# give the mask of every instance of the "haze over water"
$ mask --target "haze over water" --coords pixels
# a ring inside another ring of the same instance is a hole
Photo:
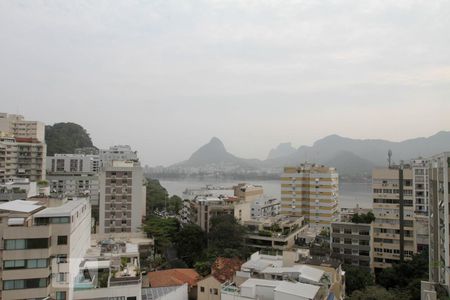
[[[372,207],[371,183],[357,183],[341,182],[339,186],[339,203],[340,207],[355,207],[357,203],[361,207],[367,208]],[[186,188],[192,189],[204,187],[207,185],[231,187],[240,181],[227,181],[201,180],[196,180],[190,179],[188,180],[160,180],[161,185],[166,188],[170,196],[176,195],[181,197],[183,192]],[[279,199],[280,197],[280,182],[275,180],[253,181],[245,181],[251,184],[262,185],[264,189],[264,193],[269,196]]]

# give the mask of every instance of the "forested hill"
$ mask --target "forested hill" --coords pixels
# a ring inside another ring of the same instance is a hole
[[[94,147],[91,139],[89,135],[85,129],[81,126],[75,123],[56,123],[53,125],[47,125],[45,128],[45,138],[47,146],[47,156],[52,156],[57,153],[61,154],[70,153],[74,153],[76,148],[89,147]]]

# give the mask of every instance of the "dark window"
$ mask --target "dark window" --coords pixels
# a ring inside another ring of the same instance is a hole
[[[58,236],[57,241],[57,245],[67,245],[67,240],[68,240],[67,236]]]
[[[204,292],[205,290],[205,289],[202,285],[200,288],[200,292]]]

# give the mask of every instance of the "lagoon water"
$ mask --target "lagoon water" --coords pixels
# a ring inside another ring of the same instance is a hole
[[[341,182],[339,188],[339,195],[340,207],[355,207],[357,203],[361,207],[368,208],[372,207],[372,200],[371,183],[361,183]],[[187,188],[191,189],[205,187],[205,185],[221,186],[226,187],[231,187],[241,181],[225,181],[203,180],[160,180],[161,185],[167,189],[169,195],[177,195],[181,197],[184,190]],[[280,182],[275,180],[268,180],[254,181],[250,180],[245,182],[252,184],[262,185],[264,189],[264,193],[269,196],[276,198],[280,198]]]

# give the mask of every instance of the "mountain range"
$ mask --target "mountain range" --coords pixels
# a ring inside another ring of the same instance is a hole
[[[379,139],[354,139],[335,135],[331,135],[318,140],[311,146],[301,146],[297,149],[293,147],[291,143],[283,143],[271,150],[265,160],[240,158],[228,152],[221,140],[215,137],[192,154],[190,158],[184,161],[168,167],[178,169],[187,168],[210,169],[239,170],[258,171],[273,170],[281,170],[282,166],[296,165],[306,161],[336,167],[341,175],[369,175],[374,167],[387,166],[387,152],[392,149],[392,160],[398,163],[402,160],[406,161],[420,157],[428,157],[441,152],[450,151],[450,131],[441,131],[429,137],[422,137],[410,139],[399,142],[395,142]]]

